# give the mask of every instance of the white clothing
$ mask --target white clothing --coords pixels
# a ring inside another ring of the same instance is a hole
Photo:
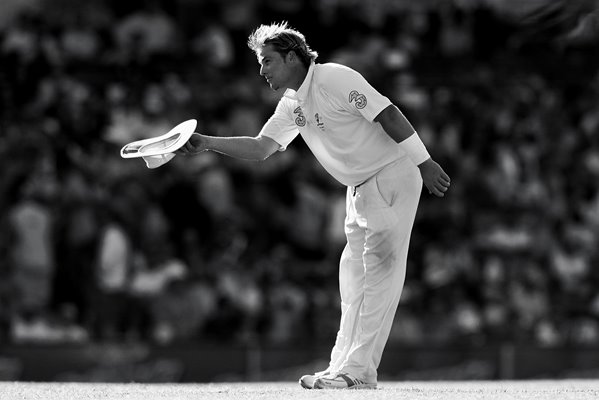
[[[336,64],[312,64],[303,83],[297,92],[289,89],[279,102],[273,115],[259,133],[276,141],[282,151],[299,133],[324,168],[336,179],[347,186],[345,230],[347,242],[340,261],[339,282],[341,297],[341,321],[334,348],[331,353],[329,372],[346,372],[368,383],[376,383],[378,367],[389,335],[404,283],[409,242],[422,187],[422,179],[418,168],[405,152],[373,118],[391,104],[388,98],[381,95],[355,70]]]
[[[377,383],[377,371],[392,325],[404,283],[406,271],[409,242],[422,188],[422,180],[419,170],[410,159],[405,158],[388,166],[355,190],[347,188],[347,213],[345,223],[345,231],[348,241],[340,259],[339,281],[342,313],[340,325],[328,370],[346,372],[369,383]]]
[[[111,292],[123,290],[126,286],[132,259],[132,250],[129,238],[123,229],[117,224],[109,224],[104,231],[100,242],[99,267],[99,274],[97,277],[99,286],[106,292]]]
[[[312,64],[303,83],[297,91],[288,89],[279,102],[274,113],[261,130],[260,135],[269,137],[278,143],[282,152],[299,133],[320,163],[336,179],[346,186],[357,186],[375,174],[388,164],[406,155],[403,149],[385,132],[380,124],[373,121],[378,114],[391,104],[390,100],[374,89],[358,72],[338,64],[329,63],[325,64]]]
[[[51,274],[54,268],[54,253],[52,243],[52,217],[50,211],[45,207],[33,201],[23,201],[16,206],[10,213],[10,222],[15,232],[17,239],[15,244],[12,248],[12,262],[16,264],[20,269],[24,268],[38,271],[43,274]]]

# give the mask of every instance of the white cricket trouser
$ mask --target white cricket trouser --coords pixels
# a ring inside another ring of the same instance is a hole
[[[394,320],[405,278],[409,242],[422,188],[422,179],[418,168],[406,157],[389,165],[357,188],[349,187],[347,191],[345,229],[347,243],[341,256],[339,276],[341,303],[341,319],[328,370],[334,372],[343,371],[367,382],[377,382],[377,369]]]

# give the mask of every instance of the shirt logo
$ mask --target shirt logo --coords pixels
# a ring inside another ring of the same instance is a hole
[[[295,120],[296,125],[302,127],[306,125],[306,119],[301,109],[302,108],[298,106],[293,112],[295,113],[293,114],[298,114]]]
[[[316,112],[315,117],[317,124],[316,124],[318,128],[322,131],[326,130],[325,129],[325,125],[324,123],[320,118],[319,113],[317,113]]]
[[[355,107],[359,109],[363,109],[367,104],[367,99],[365,95],[361,94],[357,91],[356,90],[352,90],[349,94],[349,102],[351,103],[355,101]]]

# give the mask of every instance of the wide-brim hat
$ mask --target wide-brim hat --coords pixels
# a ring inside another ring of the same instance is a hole
[[[179,124],[165,134],[157,137],[135,141],[127,144],[121,149],[120,153],[122,158],[143,158],[148,168],[153,169],[165,164],[175,157],[175,152],[188,142],[197,127],[197,121],[194,119],[190,119]]]

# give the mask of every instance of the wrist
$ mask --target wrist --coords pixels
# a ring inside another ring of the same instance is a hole
[[[194,133],[196,134],[198,139],[196,148],[198,152],[210,151],[213,147],[213,137],[205,135],[198,133]]]
[[[400,147],[405,151],[409,158],[413,161],[415,165],[419,166],[431,158],[424,144],[416,132],[414,132],[411,136],[399,143]]]
[[[428,158],[416,166],[419,168],[425,167],[425,166],[429,164],[433,161],[431,157]]]

